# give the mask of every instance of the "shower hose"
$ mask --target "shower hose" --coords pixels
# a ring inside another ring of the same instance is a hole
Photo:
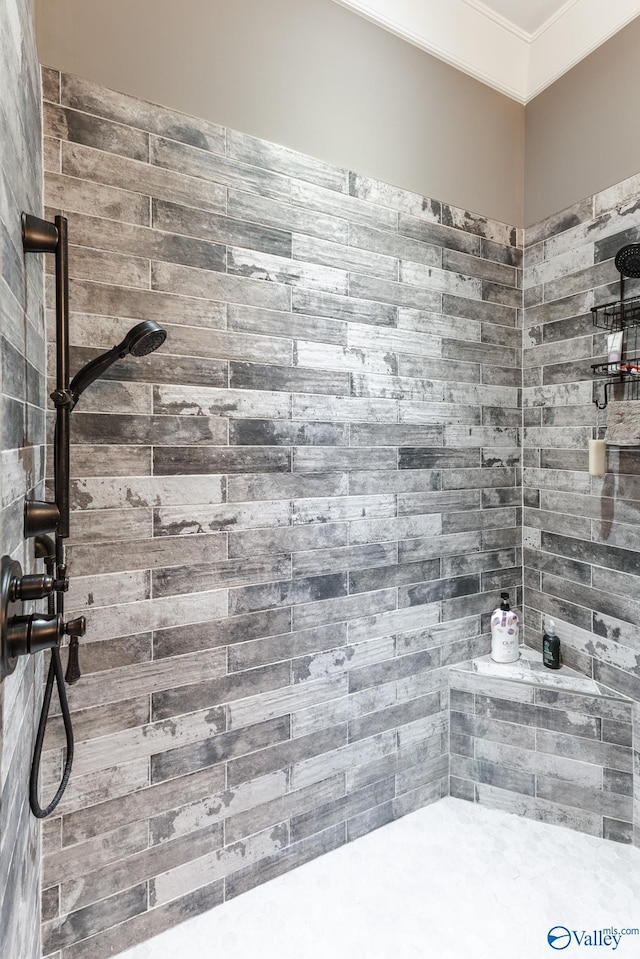
[[[32,813],[37,818],[45,818],[56,808],[64,792],[71,774],[74,749],[73,731],[59,649],[55,646],[51,651],[51,657],[38,729],[35,744],[30,776],[29,800]],[[38,783],[43,745],[49,713],[53,689],[54,679],[56,680],[66,737],[66,760],[62,778],[55,796],[46,808],[41,807],[38,795]]]
[[[29,800],[31,811],[36,818],[46,818],[55,810],[65,790],[71,774],[74,754],[74,736],[59,648],[55,646],[50,650],[51,656],[31,766],[29,788]],[[66,737],[66,758],[62,779],[54,797],[47,807],[43,808],[40,804],[38,793],[38,785],[43,745],[48,721],[53,690],[54,678],[56,682]],[[47,573],[53,576],[56,565],[50,552],[44,557]],[[57,601],[51,595],[48,600],[48,613],[54,614]],[[58,610],[62,612],[62,594],[58,593]],[[59,540],[57,544],[58,559],[62,560],[60,545]]]

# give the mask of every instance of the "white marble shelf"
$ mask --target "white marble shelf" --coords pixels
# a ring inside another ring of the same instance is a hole
[[[495,679],[499,679],[596,696],[627,702],[632,702],[629,698],[589,678],[567,666],[563,666],[558,670],[551,670],[543,665],[541,653],[534,649],[520,646],[520,658],[517,662],[506,664],[494,662],[489,655],[450,667],[454,671],[470,672]]]

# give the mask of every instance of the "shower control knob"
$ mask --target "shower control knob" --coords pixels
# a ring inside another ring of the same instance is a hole
[[[39,574],[26,575],[14,580],[13,579],[11,600],[24,602],[29,601],[38,600],[48,596],[53,592],[55,583],[51,576]]]
[[[23,599],[32,599],[41,596],[43,591],[53,588],[53,579],[49,576],[23,576],[21,564],[5,555],[0,560],[0,681],[13,672],[20,656],[32,655],[46,649],[51,649],[60,645],[64,629],[61,615],[34,613],[30,615],[18,615],[18,609]]]
[[[66,623],[64,627],[64,633],[72,637],[84,637],[86,630],[86,620],[84,616],[81,616]]]
[[[59,646],[63,630],[61,617],[56,615],[33,614],[29,616],[15,616],[7,621],[5,640],[9,657],[13,658],[24,655],[31,655],[44,650]]]

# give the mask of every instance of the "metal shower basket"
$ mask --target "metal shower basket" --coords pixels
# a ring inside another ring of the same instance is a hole
[[[604,409],[612,398],[619,400],[640,400],[640,296],[635,296],[625,299],[624,290],[625,277],[640,278],[640,244],[629,244],[617,252],[614,263],[620,274],[620,299],[592,308],[593,325],[610,333],[623,332],[621,361],[592,364],[593,376],[605,378],[604,389],[604,403],[600,403],[596,396],[596,386],[594,382],[594,402],[600,409]]]

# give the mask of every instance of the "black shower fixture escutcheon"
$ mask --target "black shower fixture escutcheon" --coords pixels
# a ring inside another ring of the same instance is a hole
[[[67,581],[61,582],[48,575],[23,575],[21,565],[9,556],[3,556],[0,562],[0,670],[2,679],[13,672],[20,656],[31,655],[47,649],[59,648],[64,643],[64,636],[79,637],[84,635],[86,628],[85,617],[79,617],[65,624],[61,615],[37,613],[24,614],[21,607],[24,602],[35,601],[51,596],[55,591],[67,589]]]

